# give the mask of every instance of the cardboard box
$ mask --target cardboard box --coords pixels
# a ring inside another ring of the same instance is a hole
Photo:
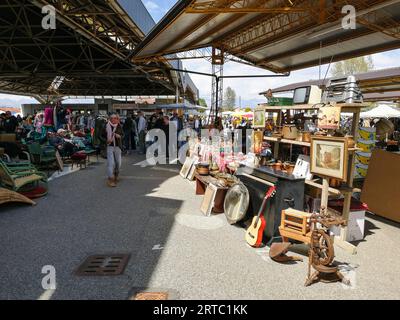
[[[365,225],[365,219],[366,211],[351,211],[350,214],[348,223],[347,236],[346,241],[351,242],[364,240]],[[336,236],[340,236],[341,227],[334,226],[329,230]]]
[[[378,215],[400,223],[400,155],[380,150],[374,150],[369,166],[368,173],[363,189],[361,200],[365,203],[367,203],[370,211]]]
[[[367,209],[366,205],[354,198],[352,198],[351,206],[347,228],[347,236],[346,241],[351,242],[364,240],[365,226],[365,218]],[[343,209],[343,199],[339,200],[333,200],[329,202],[329,208],[342,215]],[[329,229],[335,236],[340,236],[341,227],[335,226]]]

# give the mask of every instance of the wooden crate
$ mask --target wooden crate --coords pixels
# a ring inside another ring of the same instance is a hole
[[[279,230],[284,242],[288,242],[290,239],[295,240],[306,243],[306,244],[310,244],[311,240],[311,236],[310,221],[311,214],[304,212],[292,209],[287,209],[282,212],[282,216],[281,225],[279,228]]]

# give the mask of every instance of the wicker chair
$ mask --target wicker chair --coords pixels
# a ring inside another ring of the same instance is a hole
[[[39,186],[40,181],[45,185],[47,190],[47,174],[32,169],[24,170],[18,171],[20,170],[13,170],[7,167],[4,162],[0,162],[0,181],[2,186],[6,188],[17,192],[21,190],[25,187],[30,185],[34,185]]]
[[[16,192],[8,190],[9,189],[0,188],[0,204],[11,203],[17,202],[24,203],[32,205],[35,205],[36,203],[30,199]]]

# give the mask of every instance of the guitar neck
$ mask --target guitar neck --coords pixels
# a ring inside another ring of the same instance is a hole
[[[267,201],[274,195],[275,189],[274,187],[271,187],[268,192],[264,198],[264,199],[261,206],[257,216],[258,217],[257,221],[259,221],[259,219],[265,210],[266,209]]]

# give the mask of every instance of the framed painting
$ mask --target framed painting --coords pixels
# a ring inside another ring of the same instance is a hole
[[[341,112],[341,107],[327,106],[329,107],[324,107],[319,110],[318,115],[318,128],[325,130],[336,130],[340,128]]]
[[[216,196],[218,191],[218,187],[212,184],[209,184],[206,190],[206,192],[204,196],[203,201],[200,208],[202,213],[206,216],[210,217],[212,213],[214,206]]]
[[[256,128],[265,128],[266,124],[265,108],[260,108],[259,109],[255,109],[254,112],[253,127]]]
[[[197,156],[193,156],[192,159],[192,165],[187,177],[188,180],[193,181],[195,179],[195,175],[197,171],[197,169],[196,165],[197,165],[199,161],[199,157]]]
[[[193,165],[194,159],[189,157],[187,157],[183,166],[180,172],[180,176],[185,179],[187,178],[191,169]]]
[[[347,181],[348,161],[348,138],[332,137],[313,137],[311,143],[311,173],[320,176],[334,178],[345,182]]]

